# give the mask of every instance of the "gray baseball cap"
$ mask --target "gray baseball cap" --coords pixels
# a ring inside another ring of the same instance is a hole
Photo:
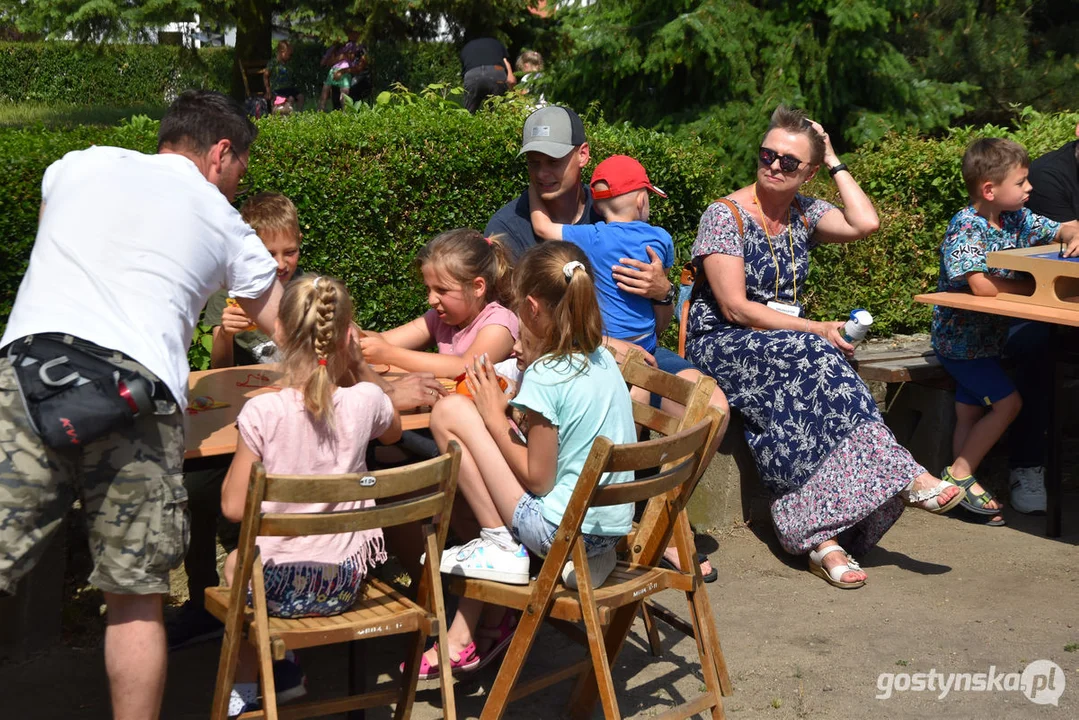
[[[575,147],[585,143],[586,139],[583,124],[578,115],[571,109],[559,106],[547,106],[532,113],[526,120],[524,125],[522,147],[518,155],[534,151],[556,158],[562,158],[571,152]]]

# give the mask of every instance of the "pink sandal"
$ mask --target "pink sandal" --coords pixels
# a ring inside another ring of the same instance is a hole
[[[507,609],[498,625],[494,628],[480,627],[477,632],[479,636],[493,639],[494,643],[480,658],[478,664],[475,669],[478,670],[485,666],[505,651],[510,644],[514,635],[519,617],[517,612]]]
[[[450,665],[452,674],[467,673],[478,669],[481,665],[482,661],[476,652],[476,646],[473,641],[462,650],[457,660],[451,659]],[[437,679],[440,675],[440,667],[430,665],[425,654],[422,655],[418,677],[419,680],[426,680]],[[399,665],[400,672],[404,673],[404,662]],[[437,642],[433,646],[437,653]]]

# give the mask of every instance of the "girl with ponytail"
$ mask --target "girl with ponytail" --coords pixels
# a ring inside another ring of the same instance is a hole
[[[254,396],[244,405],[237,420],[240,441],[222,489],[222,511],[226,518],[238,522],[242,517],[252,464],[261,460],[269,473],[302,475],[364,473],[367,444],[376,437],[383,443],[395,443],[401,436],[401,420],[383,389],[369,382],[354,382],[362,365],[357,334],[352,331],[352,302],[344,285],[334,278],[306,275],[291,282],[283,292],[274,339],[283,356],[284,377],[282,391]],[[351,608],[368,570],[386,559],[381,529],[367,531],[297,537],[260,537],[256,540],[263,561],[269,614],[289,618],[338,615]],[[241,646],[240,663],[230,703],[230,716],[258,708],[257,658],[251,645]],[[343,511],[359,508],[361,503],[307,504],[264,502],[265,512],[296,513]],[[236,551],[225,560],[226,581],[233,582]],[[294,656],[278,662],[292,665],[274,671],[300,674]]]

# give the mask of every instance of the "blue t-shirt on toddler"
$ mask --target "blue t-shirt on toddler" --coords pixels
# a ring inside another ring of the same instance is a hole
[[[1025,209],[1000,212],[1000,228],[993,227],[970,205],[955,214],[948,226],[942,246],[937,290],[942,292],[969,291],[966,273],[979,272],[1002,278],[1014,279],[1015,272],[987,266],[987,253],[995,251],[1049,244],[1059,231],[1060,224]],[[946,359],[964,360],[1000,356],[1012,319],[1004,317],[936,305],[934,309],[931,339],[935,351]]]
[[[601,347],[589,355],[575,353],[567,358],[540,358],[525,370],[517,395],[510,401],[513,406],[540,414],[557,428],[558,446],[555,484],[548,494],[540,498],[543,518],[556,525],[560,523],[595,439],[602,435],[617,444],[636,442],[636,435],[631,400],[626,384],[612,354],[605,348]],[[586,513],[582,526],[582,534],[617,536],[626,535],[632,528],[633,505],[626,504],[591,508]],[[600,480],[601,485],[634,480],[632,472],[607,473]]]
[[[576,244],[584,250],[593,267],[598,300],[607,335],[617,339],[630,340],[651,353],[655,351],[657,340],[653,305],[650,299],[620,290],[611,272],[612,267],[618,265],[621,258],[630,258],[647,263],[651,261],[645,248],[651,246],[661,258],[664,268],[670,268],[674,262],[674,251],[672,237],[664,229],[639,221],[610,223],[598,222],[593,225],[563,225],[562,230],[563,240]]]

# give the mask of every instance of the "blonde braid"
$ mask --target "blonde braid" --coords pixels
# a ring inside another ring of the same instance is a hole
[[[312,282],[313,300],[310,310],[314,315],[314,328],[313,347],[318,364],[310,375],[304,389],[304,402],[307,409],[316,419],[324,423],[330,428],[334,426],[333,403],[334,381],[330,378],[337,378],[336,372],[331,373],[330,362],[337,359],[331,356],[336,349],[336,332],[335,321],[337,316],[339,300],[337,283],[327,281],[318,282],[324,278],[318,277]]]

